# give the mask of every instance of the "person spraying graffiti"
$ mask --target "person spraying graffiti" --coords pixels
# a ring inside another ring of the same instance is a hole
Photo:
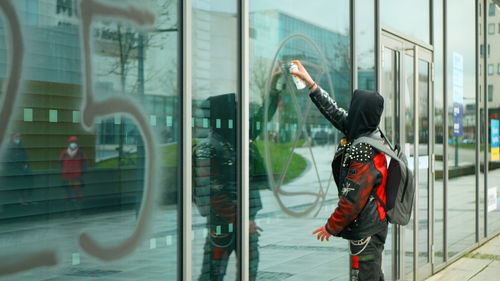
[[[370,145],[362,142],[352,145],[357,138],[373,134],[378,128],[384,106],[383,96],[375,92],[360,90],[354,90],[348,112],[338,106],[328,93],[316,84],[299,61],[291,61],[297,65],[297,70],[293,70],[289,73],[303,80],[310,90],[310,98],[324,116],[328,120],[345,135],[338,147],[332,163],[332,170],[338,190],[339,198],[338,204],[334,211],[325,224],[313,232],[319,241],[327,240],[332,236],[341,237],[350,241],[350,248],[352,264],[351,272],[352,280],[384,280],[381,265],[383,248],[387,234],[388,224],[384,208],[386,201],[387,162],[385,154],[376,150]]]
[[[73,207],[79,211],[81,208],[81,201],[83,198],[82,190],[83,180],[83,175],[87,169],[87,158],[85,154],[79,146],[79,141],[76,136],[72,136],[67,140],[68,146],[61,152],[59,157],[61,174],[62,180],[66,188],[65,200],[73,202]]]

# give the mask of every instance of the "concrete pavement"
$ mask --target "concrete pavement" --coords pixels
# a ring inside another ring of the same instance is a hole
[[[441,280],[445,281],[462,280],[471,280],[475,281],[488,280],[500,280],[500,235],[497,236],[479,248],[467,254],[430,278],[426,281],[434,281]]]

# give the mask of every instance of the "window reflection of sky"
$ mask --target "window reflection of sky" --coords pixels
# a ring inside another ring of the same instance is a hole
[[[475,97],[475,17],[474,13],[475,9],[475,1],[469,0],[458,0],[447,5],[448,11],[447,15],[448,19],[447,25],[448,37],[447,35],[448,48],[448,86],[449,92],[452,88],[453,53],[455,52],[461,54],[464,60],[463,65],[463,86],[464,104],[474,104],[475,102],[474,95]],[[453,105],[453,95],[449,93],[448,98],[449,104]]]
[[[429,1],[415,0],[409,0],[405,1],[397,0],[386,0],[381,1],[382,23],[403,33],[419,39],[428,43],[430,42],[429,28],[430,24],[430,16]]]
[[[332,31],[343,33],[347,32],[346,28],[349,22],[349,6],[348,1],[320,1],[315,5],[314,5],[307,1],[295,0],[275,0],[271,1],[265,0],[253,0],[250,5],[250,12],[253,12],[263,10],[278,10],[282,12],[305,21]]]

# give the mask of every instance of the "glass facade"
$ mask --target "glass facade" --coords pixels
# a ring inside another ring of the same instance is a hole
[[[34,268],[5,278],[20,280],[78,279],[90,276],[95,279],[116,278],[177,279],[178,226],[177,195],[180,188],[178,153],[179,104],[177,86],[178,42],[177,1],[147,1],[133,13],[119,3],[81,1],[12,1],[14,11],[4,1],[0,40],[2,95],[2,111],[11,111],[9,119],[3,121],[0,129],[4,138],[1,160],[0,218],[3,230],[1,235],[2,271],[27,266]],[[14,93],[8,85],[19,78],[10,70],[22,62],[22,73],[15,102],[9,104],[8,96]],[[14,33],[23,34],[24,58],[15,53],[20,48]],[[19,18],[20,26],[12,18],[15,9]],[[83,11],[88,12],[88,18],[82,19]]]
[[[238,148],[237,137],[239,128],[237,124],[238,93],[237,46],[237,9],[234,1],[206,0],[193,1],[192,11],[193,23],[192,53],[193,57],[192,72],[192,123],[193,127],[192,136],[193,150],[192,154],[193,178],[193,203],[192,230],[193,244],[192,248],[193,280],[222,280],[237,279],[236,253],[240,253],[238,232],[239,226],[237,222],[239,215],[238,199],[240,195],[237,172],[239,157],[237,157]]]
[[[500,209],[499,205],[500,191],[500,187],[498,184],[500,181],[500,161],[498,144],[499,138],[499,131],[500,107],[500,75],[496,74],[487,77],[488,89],[487,98],[485,98],[487,111],[486,112],[487,128],[484,129],[486,137],[487,148],[486,161],[488,169],[486,180],[487,183],[485,192],[484,192],[486,204],[487,222],[485,236],[498,232],[500,228]],[[492,54],[488,59],[488,63],[496,64],[500,63],[500,56],[497,51],[500,47],[500,42],[499,33],[487,36],[487,41],[492,47]],[[488,23],[500,24],[500,8],[491,1],[488,1],[490,6],[490,14],[486,19]]]
[[[375,81],[376,77],[375,72],[375,53],[374,49],[375,45],[375,31],[374,24],[375,20],[374,5],[374,1],[368,0],[356,1],[356,34],[357,38],[356,39],[358,43],[356,48],[357,54],[358,88],[368,90],[375,90],[376,85]]]
[[[469,199],[475,197],[475,181],[474,168],[477,164],[475,158],[476,114],[475,99],[476,95],[475,86],[475,58],[475,1],[464,0],[459,3],[448,5],[447,24],[448,29],[447,54],[447,89],[446,96],[448,107],[448,213],[447,243],[448,256],[452,256],[464,250],[470,245],[474,243],[475,223],[475,213],[474,200]],[[457,16],[458,10],[467,12]]]
[[[430,12],[429,5],[430,1],[426,1],[412,0],[408,1],[388,0],[380,1],[381,5],[381,16],[382,24],[426,43],[430,43]]]
[[[434,263],[438,265],[445,261],[443,253],[444,251],[444,197],[444,176],[443,172],[444,164],[444,146],[445,144],[444,137],[446,133],[444,125],[445,118],[443,84],[444,80],[443,73],[443,1],[433,1],[433,12],[434,24],[433,28],[434,64],[434,95],[433,104],[431,111],[434,118],[434,153],[433,157],[435,165],[433,189],[430,190],[433,192],[433,206],[434,210],[433,219],[433,236],[435,252],[434,257]]]
[[[286,63],[296,59],[300,60],[318,84],[330,93],[343,107],[347,107],[350,99],[352,70],[350,55],[349,22],[349,1],[318,1],[313,4],[299,1],[264,1],[250,1],[250,105],[250,160],[250,273],[258,265],[259,276],[268,276],[272,279],[293,277],[299,280],[313,279],[318,280],[326,276],[339,280],[348,274],[347,242],[336,238],[325,246],[310,233],[324,224],[337,202],[336,190],[328,163],[340,138],[339,132],[319,113],[309,98],[307,89],[298,90],[289,75]],[[263,229],[260,234],[252,235],[252,227]],[[310,250],[318,247],[326,250],[321,252]],[[280,229],[288,234],[276,236]],[[304,267],[315,269],[305,271]],[[320,11],[330,11],[327,15]],[[253,260],[256,255],[259,262]]]
[[[327,243],[318,241],[312,232],[324,224],[338,203],[338,193],[331,171],[331,161],[342,135],[320,114],[304,89],[297,89],[286,63],[299,59],[314,79],[343,108],[348,109],[355,76],[358,88],[379,91],[386,100],[381,125],[387,136],[406,153],[417,189],[414,210],[408,226],[390,226],[385,246],[383,265],[385,280],[423,279],[500,232],[500,156],[499,147],[500,93],[500,12],[493,0],[425,1],[352,1],[244,0],[147,0],[143,2],[55,0],[0,1],[0,139],[0,280],[347,280],[349,275],[348,241],[333,236]]]

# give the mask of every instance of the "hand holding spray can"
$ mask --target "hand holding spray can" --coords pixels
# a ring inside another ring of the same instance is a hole
[[[300,90],[305,88],[306,87],[306,83],[301,79],[295,75],[291,74],[292,78],[297,88],[298,89]],[[295,63],[291,63],[291,62],[287,64],[288,68],[289,68],[289,72],[296,71],[298,71],[298,67]]]

